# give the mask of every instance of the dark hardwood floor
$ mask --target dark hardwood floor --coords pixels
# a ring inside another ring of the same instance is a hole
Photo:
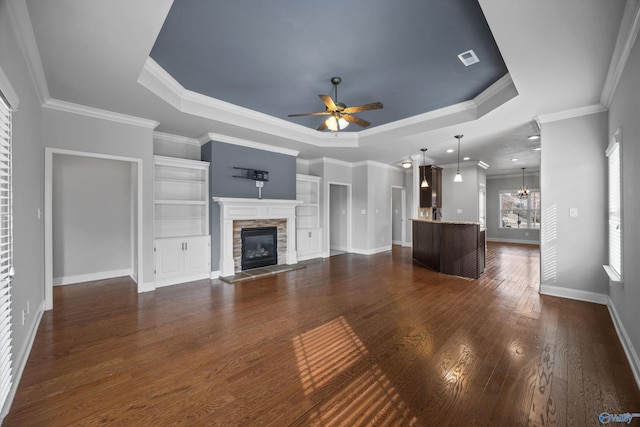
[[[640,412],[640,394],[605,306],[539,295],[539,251],[536,246],[489,244],[486,273],[478,281],[443,275],[412,264],[410,248],[396,248],[391,252],[368,256],[345,254],[328,259],[309,261],[304,269],[233,285],[207,280],[164,288],[140,295],[130,280],[118,279],[54,288],[54,311],[45,313],[11,410],[3,426],[65,426],[69,425],[178,426],[212,425],[227,426],[337,426],[392,425],[441,426],[599,425],[599,413]]]

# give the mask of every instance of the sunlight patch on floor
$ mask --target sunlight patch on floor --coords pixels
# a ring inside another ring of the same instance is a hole
[[[365,359],[369,352],[343,316],[295,337],[293,341],[298,367],[305,396],[309,396],[320,403],[309,415],[309,425],[365,425],[382,423],[386,425],[416,425],[417,421],[395,387],[376,363]]]

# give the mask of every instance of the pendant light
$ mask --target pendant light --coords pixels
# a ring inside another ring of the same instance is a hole
[[[426,176],[426,167],[425,169],[426,163],[426,154],[427,148],[420,149],[423,153],[423,175],[420,187],[423,188],[428,188],[429,186]]]
[[[529,196],[530,192],[527,186],[525,186],[524,176],[524,172],[525,168],[521,168],[522,170],[522,185],[518,191],[518,196],[521,200],[525,199]]]
[[[458,158],[457,171],[455,176],[453,180],[453,182],[463,182],[463,180],[459,170],[460,150],[460,139],[464,136],[460,134],[459,135],[455,135],[455,139],[456,137],[458,141]]]

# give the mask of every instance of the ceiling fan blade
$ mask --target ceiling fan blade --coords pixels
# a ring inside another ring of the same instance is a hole
[[[317,129],[319,131],[323,131],[321,130],[327,129],[326,121],[325,119]]]
[[[319,96],[330,112],[331,111],[337,111],[338,108],[330,96],[326,95],[319,95]]]
[[[372,103],[363,105],[348,107],[346,108],[341,112],[346,113],[355,113],[363,111],[379,109],[383,109],[383,104],[379,102],[374,102],[376,103]]]
[[[360,118],[349,114],[343,114],[342,117],[343,118],[347,121],[356,124],[360,126],[365,127],[369,126],[371,123]]]
[[[287,116],[289,117],[310,116],[315,116],[328,115],[332,113],[327,111],[326,111],[324,112],[305,113],[303,114],[291,114]]]

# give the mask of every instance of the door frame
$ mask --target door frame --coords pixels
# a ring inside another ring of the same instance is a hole
[[[45,291],[45,310],[53,310],[53,216],[52,212],[53,200],[53,154],[121,161],[137,166],[136,192],[137,214],[132,220],[137,222],[137,235],[134,236],[132,227],[131,244],[133,248],[133,239],[137,239],[137,254],[132,254],[137,260],[137,269],[135,264],[132,265],[134,279],[140,292],[140,284],[142,280],[143,264],[142,241],[143,235],[142,231],[143,225],[143,198],[142,183],[143,179],[142,170],[143,165],[142,159],[72,150],[45,147],[45,169],[44,173],[45,185],[44,233]]]
[[[327,181],[325,184],[326,203],[325,204],[325,213],[323,222],[324,224],[324,231],[323,233],[326,239],[326,243],[324,255],[325,259],[330,256],[331,237],[330,222],[330,215],[331,211],[330,200],[331,199],[330,194],[331,185],[342,186],[347,187],[347,210],[346,214],[347,218],[347,252],[352,252],[352,187],[350,183],[334,181]]]
[[[401,246],[408,246],[407,237],[406,239],[407,234],[406,203],[406,188],[402,186],[391,185],[390,209],[390,214],[389,241],[393,246],[393,197],[394,189],[401,189],[400,196],[401,200],[400,201],[401,209],[400,213],[401,229]]]

